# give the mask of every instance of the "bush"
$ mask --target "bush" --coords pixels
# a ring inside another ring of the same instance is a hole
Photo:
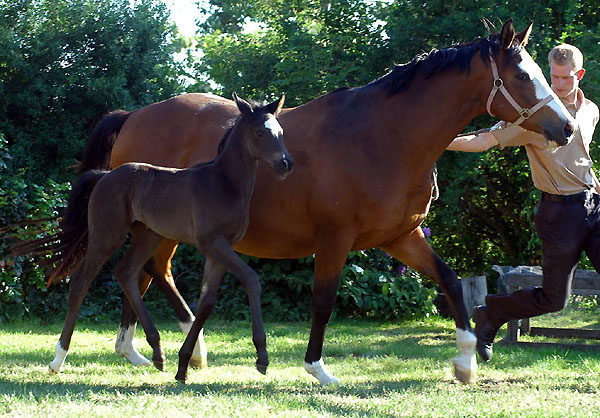
[[[31,306],[28,296],[33,293],[45,292],[44,270],[29,257],[11,257],[9,248],[18,240],[25,240],[34,238],[37,232],[53,227],[53,221],[39,223],[34,226],[23,225],[15,227],[9,230],[7,226],[24,221],[57,216],[59,208],[64,205],[64,199],[70,184],[58,184],[49,179],[44,187],[34,184],[28,185],[24,179],[25,168],[14,174],[8,175],[5,169],[10,156],[4,136],[0,132],[0,189],[0,224],[4,227],[3,236],[0,245],[0,303],[0,321],[20,318],[29,311]]]

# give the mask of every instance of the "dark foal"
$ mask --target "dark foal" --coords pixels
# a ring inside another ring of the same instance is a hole
[[[192,244],[207,257],[195,321],[179,354],[179,368],[176,378],[185,382],[189,362],[195,342],[214,305],[221,278],[226,269],[239,279],[248,295],[252,318],[252,333],[258,356],[256,364],[259,371],[266,373],[268,358],[260,305],[261,286],[257,274],[241,260],[231,248],[244,236],[249,220],[249,207],[259,160],[264,161],[283,179],[292,171],[293,161],[283,143],[283,131],[275,117],[281,109],[284,97],[265,106],[251,105],[233,95],[242,116],[221,140],[219,153],[214,161],[196,165],[184,170],[159,167],[141,163],[124,164],[111,172],[96,170],[83,173],[74,186],[66,213],[61,224],[64,237],[73,246],[62,251],[66,259],[73,253],[70,265],[84,259],[72,275],[69,284],[68,312],[63,330],[56,348],[56,357],[50,364],[50,372],[58,373],[67,355],[79,308],[93,279],[102,265],[124,242],[127,234],[131,232],[131,246],[113,272],[143,325],[147,340],[153,349],[153,364],[162,371],[165,359],[160,344],[159,334],[142,302],[137,281],[142,270],[154,274],[152,255],[165,237]],[[85,241],[87,232],[87,250],[78,250]]]

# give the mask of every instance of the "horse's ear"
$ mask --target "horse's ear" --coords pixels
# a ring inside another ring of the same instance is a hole
[[[252,108],[250,104],[244,100],[238,97],[236,93],[234,91],[233,96],[233,98],[238,108],[242,114],[242,115],[247,116],[251,115],[253,112]]]
[[[501,48],[506,50],[510,48],[512,44],[515,37],[515,30],[513,24],[513,19],[508,19],[503,26],[500,36],[500,42]]]
[[[524,30],[516,35],[515,37],[521,44],[524,48],[527,45],[529,37],[532,31],[533,23],[533,21],[531,21],[528,27]]]
[[[279,99],[278,99],[271,103],[266,106],[267,111],[275,116],[277,116],[281,110],[282,109],[285,98],[285,94],[282,94]]]

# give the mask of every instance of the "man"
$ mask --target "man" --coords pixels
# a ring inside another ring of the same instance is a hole
[[[561,310],[567,304],[574,274],[582,251],[586,252],[596,271],[600,272],[600,185],[592,169],[589,147],[599,116],[598,107],[584,96],[578,85],[585,73],[582,53],[575,46],[564,44],[551,49],[549,59],[552,88],[578,123],[579,127],[571,143],[557,149],[549,148],[543,136],[516,126],[508,126],[502,121],[491,132],[456,138],[447,149],[451,150],[473,152],[484,151],[496,145],[502,148],[509,146],[525,146],[530,164],[534,184],[543,194],[535,215],[535,228],[542,242],[543,264],[543,279],[541,287],[530,287],[507,294],[486,296],[486,305],[476,307],[473,312],[477,342],[477,349],[483,361],[487,361],[492,357],[494,338],[499,328],[509,320],[527,318]]]

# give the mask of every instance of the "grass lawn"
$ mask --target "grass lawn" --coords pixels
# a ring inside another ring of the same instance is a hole
[[[322,387],[301,368],[309,332],[309,323],[266,323],[271,366],[265,377],[254,369],[255,355],[249,323],[211,320],[205,330],[209,356],[209,368],[202,370],[190,369],[187,385],[175,382],[177,353],[183,339],[175,323],[161,323],[159,328],[168,362],[164,373],[150,367],[134,368],[115,354],[114,347],[117,325],[99,325],[79,322],[73,337],[71,350],[62,372],[55,376],[48,375],[48,363],[53,359],[55,346],[62,327],[61,321],[44,326],[32,321],[2,325],[0,332],[0,416],[15,417],[280,417],[575,417],[600,416],[600,352],[521,348],[497,346],[493,361],[480,365],[478,382],[471,386],[458,383],[453,377],[451,359],[456,355],[454,327],[451,321],[437,317],[424,320],[397,323],[369,321],[334,320],[328,329],[325,347],[325,362],[341,382],[340,386]],[[138,329],[137,346],[147,358],[151,354],[142,332]]]

